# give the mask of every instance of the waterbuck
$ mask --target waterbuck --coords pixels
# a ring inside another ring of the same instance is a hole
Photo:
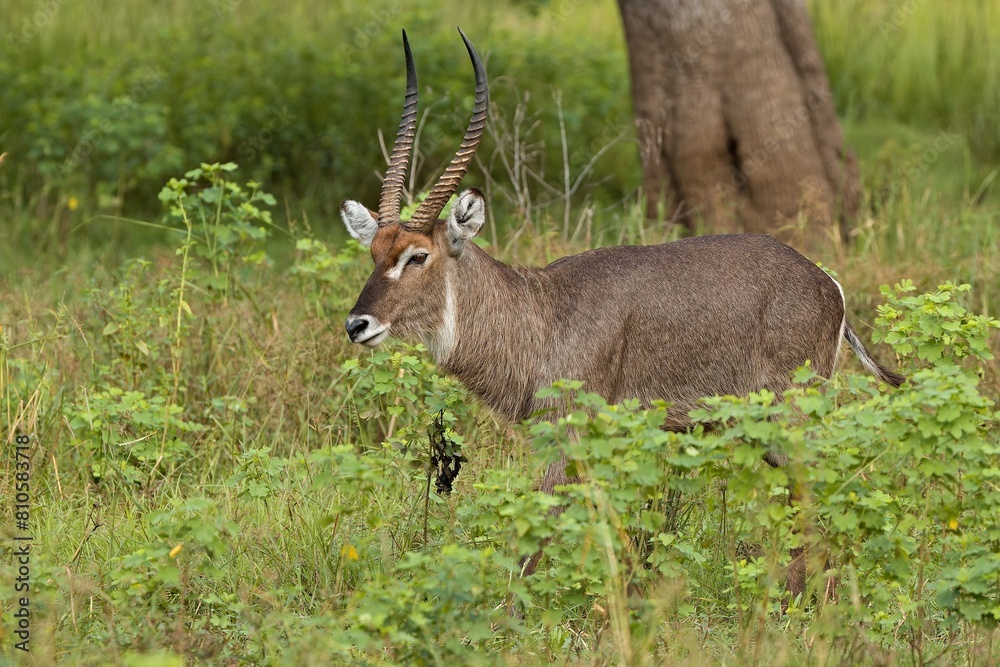
[[[409,221],[400,220],[400,199],[416,127],[417,87],[414,63],[404,31],[403,36],[407,73],[405,106],[382,189],[377,213],[354,201],[344,201],[341,213],[350,235],[370,248],[375,267],[345,322],[350,340],[373,348],[391,334],[421,340],[444,371],[457,377],[489,406],[511,420],[523,420],[543,406],[535,392],[559,379],[577,379],[612,403],[635,397],[646,403],[661,398],[671,403],[668,429],[684,429],[691,424],[688,413],[702,396],[748,393],[766,388],[779,394],[790,385],[790,373],[807,361],[824,378],[833,374],[842,340],[848,342],[867,370],[894,387],[904,380],[873,359],[846,318],[844,294],[838,283],[800,253],[767,235],[731,235],[696,237],[654,246],[606,247],[563,258],[543,268],[508,267],[470,241],[484,226],[486,202],[481,192],[469,188],[458,197],[447,219],[438,219],[467,170],[484,132],[488,100],[485,69],[472,44],[460,30],[475,71],[476,93],[471,122],[455,158]],[[565,481],[564,465],[556,462],[541,484],[546,493]]]

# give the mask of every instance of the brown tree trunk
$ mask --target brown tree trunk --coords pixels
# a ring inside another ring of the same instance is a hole
[[[633,100],[644,169],[649,218],[669,218],[693,228],[700,222],[712,232],[767,232],[804,250],[838,242],[843,223],[857,212],[861,194],[857,164],[851,152],[844,150],[841,127],[836,116],[827,76],[816,46],[804,0],[619,0],[630,58]]]

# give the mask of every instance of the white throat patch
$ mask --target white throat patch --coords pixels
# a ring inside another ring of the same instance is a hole
[[[437,363],[446,362],[451,355],[457,343],[457,316],[454,292],[450,282],[450,278],[446,273],[445,280],[445,304],[442,316],[442,322],[436,336],[430,341],[429,348]]]

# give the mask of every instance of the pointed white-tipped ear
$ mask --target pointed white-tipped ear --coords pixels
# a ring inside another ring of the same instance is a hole
[[[374,213],[358,202],[346,199],[341,205],[341,216],[350,235],[366,247],[370,246],[378,229],[378,224]]]
[[[471,187],[460,194],[447,219],[447,238],[452,254],[458,254],[466,242],[477,235],[484,226],[486,205],[483,193]]]

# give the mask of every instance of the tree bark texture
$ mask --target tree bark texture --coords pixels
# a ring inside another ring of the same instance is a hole
[[[838,242],[845,222],[856,214],[862,196],[854,154],[844,150],[841,126],[836,116],[829,84],[803,0],[619,0],[630,58],[633,102],[643,163],[649,218],[668,218],[692,227],[700,220],[712,232],[767,232],[803,250]]]

